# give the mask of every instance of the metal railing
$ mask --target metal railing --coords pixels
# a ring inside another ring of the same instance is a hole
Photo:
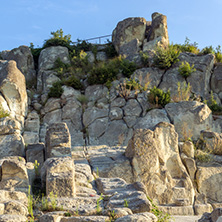
[[[103,35],[105,36],[101,36],[87,39],[81,40],[82,41],[86,41],[87,42],[95,40],[99,40],[99,43],[95,42],[97,44],[102,44],[102,41],[101,40],[105,38],[108,38],[105,40],[110,40],[111,42],[111,38],[109,38],[113,35]],[[77,43],[79,42],[75,42],[73,43]]]

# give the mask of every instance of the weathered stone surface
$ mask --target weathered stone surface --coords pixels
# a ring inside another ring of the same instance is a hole
[[[161,80],[162,74],[163,76],[164,71],[156,68],[140,68],[142,69],[138,69],[133,73],[132,78],[135,78],[135,80],[139,81],[139,82],[143,87],[148,86],[146,87],[153,88],[155,86],[157,87],[159,84]]]
[[[81,120],[82,114],[82,107],[80,103],[74,98],[69,98],[69,99],[63,107],[62,110],[62,119],[64,120],[68,120],[72,122],[73,126],[76,130],[82,130],[82,124]]]
[[[183,153],[188,157],[194,158],[194,144],[190,141],[186,141],[182,143],[179,143],[180,152]]]
[[[157,39],[159,37],[164,37],[168,42],[168,37],[167,22],[167,18],[166,16],[156,12],[152,14],[152,21],[150,35],[149,33],[148,40],[151,41]]]
[[[114,178],[118,177],[123,179],[128,183],[132,183],[133,181],[133,174],[130,162],[124,155],[125,150],[124,148],[116,147],[111,148],[105,147],[104,148],[98,147],[87,147],[88,152],[89,156],[89,162],[92,168],[93,173],[97,176],[97,171],[100,177],[110,178],[114,177]]]
[[[84,136],[82,131],[76,130],[76,124],[78,127],[79,123],[75,124],[68,119],[64,119],[63,122],[65,122],[67,125],[70,133],[71,139],[71,143],[72,147],[77,146],[83,146],[85,145],[85,141]]]
[[[183,102],[175,103],[170,103],[165,106],[166,111],[171,120],[175,127],[175,129],[178,134],[180,139],[191,138],[195,140],[197,140],[199,137],[202,130],[210,129],[214,128],[214,125],[212,116],[211,111],[206,104],[201,103],[196,101],[181,101]]]
[[[65,198],[58,198],[57,200],[58,206],[63,206],[64,211],[65,210],[68,210],[74,214],[75,214],[76,210],[78,210],[79,216],[83,216],[96,215],[97,213],[97,201],[100,197],[101,196],[97,195],[91,194],[93,195],[88,195],[87,197],[83,197]],[[103,200],[101,200],[100,203],[100,208],[102,212],[104,206],[103,204]]]
[[[18,69],[23,73],[26,79],[26,81],[31,82],[36,81],[36,74],[35,70],[33,57],[29,47],[27,46],[21,46],[17,48],[15,48],[12,50],[3,51],[1,52],[1,56],[3,59],[4,60],[12,60],[16,61]]]
[[[19,215],[15,215],[3,214],[4,215],[0,215],[0,222],[16,222],[14,221],[19,222],[25,222],[27,221],[27,217]]]
[[[140,50],[141,42],[136,38],[132,40],[131,41],[126,43],[121,46],[120,46],[119,50],[119,54],[123,55],[127,57],[128,56],[133,55],[139,52]]]
[[[109,220],[109,217],[107,216],[78,216],[80,217],[75,217],[63,218],[62,217],[61,222],[105,222]]]
[[[187,79],[191,86],[191,91],[197,95],[199,95],[203,98],[208,95],[209,95],[210,89],[210,82],[211,72],[213,68],[214,64],[214,58],[215,58],[213,54],[203,55],[205,56],[199,56],[189,55],[185,53],[181,53],[179,57],[181,63],[182,62],[186,61],[190,63],[190,64],[194,64],[194,69],[195,67],[196,71],[190,75]]]
[[[120,97],[118,97],[111,102],[111,107],[121,107],[125,106],[126,102],[124,98]]]
[[[199,137],[198,143],[201,149],[209,151],[212,154],[218,155],[222,155],[222,135],[221,135],[218,133],[207,130],[203,130],[204,131],[201,131],[200,139]]]
[[[40,123],[39,114],[38,116],[37,112],[33,111],[31,112],[27,115],[27,117],[25,121],[25,131],[27,131],[39,133]]]
[[[39,222],[60,222],[60,221],[64,216],[65,211],[57,211],[55,212],[50,212],[45,214],[41,216],[40,215]]]
[[[148,196],[159,204],[174,204],[179,199],[188,199],[189,204],[192,204],[194,200],[194,192],[191,180],[187,173],[187,172],[180,159],[178,147],[178,136],[172,124],[162,122],[162,123],[157,124],[153,131],[146,129],[141,129],[135,130],[134,134],[127,147],[125,155],[130,158],[134,173],[135,179],[136,181],[140,181],[144,183],[148,192]],[[168,183],[164,183],[167,179]]]
[[[184,154],[182,154],[181,157],[182,161],[186,168],[189,174],[192,181],[194,182],[195,178],[195,174],[197,169],[196,167],[196,163],[194,159],[190,157],[188,157]]]
[[[144,213],[139,213],[131,215],[128,215],[117,219],[116,222],[157,222],[158,219],[157,218],[154,214],[146,212]]]
[[[193,206],[159,206],[158,208],[165,213],[167,213],[171,215],[187,215],[191,216],[195,214],[194,213]]]
[[[118,120],[122,119],[123,115],[123,110],[121,108],[117,107],[112,107],[114,108],[111,108],[109,113],[109,117],[111,121],[114,120]]]
[[[161,37],[158,37],[153,40],[147,42],[147,41],[145,38],[143,45],[143,52],[148,52],[153,50],[158,47],[166,48],[167,47],[169,43],[169,39],[163,38],[165,37],[159,36]]]
[[[218,202],[222,202],[222,195],[220,185],[222,181],[222,167],[212,166],[208,166],[206,167],[202,166],[198,166],[197,168],[196,179],[198,191],[202,194],[203,194],[208,198],[217,203]]]
[[[25,131],[23,134],[24,143],[27,145],[30,144],[34,144],[39,142],[39,134],[35,132],[33,132]]]
[[[128,140],[128,129],[126,125],[123,120],[114,120],[109,123],[107,129],[103,135],[99,138],[99,144],[106,145],[114,146],[119,144],[124,145],[122,144],[127,144]]]
[[[137,116],[139,117],[142,112],[142,109],[140,105],[136,99],[129,99],[126,104],[123,108],[124,114],[126,116]]]
[[[130,208],[131,209],[133,213],[147,212],[147,211],[149,212],[151,208],[151,204],[144,193],[140,191],[124,191],[126,192],[121,192],[112,196],[109,200],[106,206],[108,208],[122,208],[120,207],[124,206],[124,200],[126,200],[128,204],[128,208]]]
[[[213,210],[211,214],[211,218],[212,222],[216,222],[218,218],[222,215],[222,208],[217,208]]]
[[[45,147],[44,143],[39,143],[35,144],[32,144],[27,146],[26,154],[26,158],[27,162],[30,162],[35,163],[35,160],[38,160],[36,161],[40,164],[39,167],[40,170],[43,164],[44,164],[45,156]]]
[[[60,99],[54,98],[49,98],[46,103],[44,107],[43,114],[46,113],[56,110],[61,108],[61,103]]]
[[[5,207],[4,212],[4,214],[19,215],[27,216],[28,214],[28,210],[26,206],[19,202],[14,200],[15,201],[9,201],[4,203]]]
[[[90,100],[88,101],[92,101],[94,102],[100,99],[105,97],[106,98],[108,99],[108,88],[102,85],[95,85],[91,86],[88,86],[85,91],[85,96]]]
[[[65,86],[62,86],[63,90],[64,90],[62,96],[61,94],[61,99],[67,101],[70,99],[76,98],[76,99],[81,95],[80,91],[74,89],[74,88],[67,86],[63,85]]]
[[[52,84],[61,80],[56,76],[56,72],[52,70],[41,70],[41,68],[38,72],[37,79],[37,92],[40,93],[46,93],[46,95],[49,91],[49,89],[54,85]]]
[[[13,116],[19,116],[23,117],[26,115],[28,106],[27,96],[26,89],[25,78],[24,76],[17,67],[15,61],[2,61],[4,60],[0,61],[0,91],[4,97],[7,102],[8,106],[10,110],[10,115]]]
[[[56,59],[60,58],[62,62],[66,63],[70,63],[68,50],[66,47],[58,46],[51,46],[53,47],[49,47],[41,51],[39,58],[39,63],[38,61],[39,67],[37,68],[44,70],[48,70],[53,68],[54,67],[54,63],[56,60]]]
[[[220,94],[218,93],[222,92],[222,65],[221,63],[217,63],[213,71],[213,73],[211,79],[211,90],[213,90],[213,92]]]
[[[67,158],[51,158],[51,160],[46,163],[47,168],[46,169],[46,193],[48,196],[52,192],[58,196],[59,197],[74,197],[75,195],[75,174],[74,162],[71,158],[65,157]]]
[[[12,200],[14,200],[21,203],[25,205],[27,205],[28,201],[27,195],[23,192],[18,191],[14,191],[0,190],[0,198],[2,202],[6,202]]]
[[[106,129],[107,129],[108,123],[108,117],[104,118],[97,119],[91,123],[88,127],[87,131],[89,136],[89,144],[94,144],[94,139],[96,139],[103,135]]]
[[[85,127],[89,126],[94,121],[97,119],[101,118],[108,117],[108,114],[109,110],[107,109],[100,109],[96,107],[91,107],[93,108],[87,108],[83,114],[83,123]]]
[[[161,122],[166,122],[170,123],[170,120],[168,119],[166,111],[163,109],[154,109],[150,111],[145,115],[145,117],[138,118],[136,125],[132,128],[137,129],[151,129],[157,124]]]
[[[113,212],[115,213],[115,217],[116,219],[122,217],[129,215],[132,215],[133,214],[131,210],[129,208],[123,207],[125,208],[114,208],[106,210],[105,209],[102,213],[103,215],[107,215],[110,216]]]
[[[24,141],[20,133],[13,133],[15,134],[1,135],[0,136],[0,158],[8,156],[24,156],[25,152],[25,146]]]
[[[143,18],[136,17],[134,18],[128,18],[118,23],[116,28],[114,30],[112,36],[112,41],[114,45],[117,52],[119,53],[122,46],[130,42],[135,39],[139,39],[138,40],[140,44],[141,45],[145,37],[146,24],[146,20]]]
[[[31,82],[35,81],[36,77],[36,73],[35,70],[33,57],[29,47],[24,45],[17,48],[10,50],[2,51],[1,54],[2,59],[7,60],[12,60],[16,61],[18,69],[24,74],[26,81],[31,81]]]
[[[125,122],[128,128],[132,128],[137,122],[138,121],[138,117],[136,116],[124,116],[123,119]]]
[[[56,110],[49,112],[43,117],[43,123],[48,125],[53,124],[57,122],[62,122],[62,109],[56,109]]]
[[[46,158],[54,157],[71,156],[71,140],[69,130],[66,123],[62,122],[58,123],[52,124],[47,128],[46,137]]]
[[[163,79],[160,84],[159,88],[166,92],[169,90],[171,94],[171,96],[175,101],[175,98],[178,98],[178,83],[179,81],[182,87],[184,84],[187,85],[185,79],[180,75],[178,69],[180,69],[176,66],[177,67],[173,67],[167,71],[166,72],[163,76]],[[179,67],[179,64],[178,65]]]
[[[0,189],[3,189],[11,191],[21,191],[27,193],[28,193],[29,184],[29,180],[27,170],[25,164],[24,165],[23,161],[10,159],[6,159],[2,164],[1,168],[2,172],[2,179],[0,183]]]
[[[211,213],[213,209],[211,205],[212,204],[196,204],[195,203],[194,208],[195,215],[201,215],[207,212],[207,213]]]

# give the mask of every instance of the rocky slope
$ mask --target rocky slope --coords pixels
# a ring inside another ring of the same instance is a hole
[[[147,99],[150,90],[137,91],[133,90],[123,95],[117,87],[125,81],[121,77],[112,82],[110,89],[103,85],[86,85],[82,91],[63,85],[63,94],[58,98],[48,98],[48,93],[54,82],[60,80],[53,66],[58,57],[63,63],[71,64],[67,47],[53,46],[42,50],[38,62],[38,69],[34,71],[34,61],[29,48],[21,45],[18,49],[1,52],[0,69],[0,100],[3,111],[10,114],[0,118],[0,221],[26,221],[30,210],[29,189],[36,194],[40,191],[45,191],[46,197],[39,202],[33,202],[35,208],[34,215],[41,221],[114,221],[158,221],[157,217],[150,212],[153,207],[147,196],[163,211],[175,215],[199,215],[221,206],[222,200],[220,181],[222,181],[222,115],[213,115],[208,106],[198,100],[178,101],[178,83],[190,85],[194,98],[210,99],[211,90],[220,106],[222,98],[222,77],[221,64],[215,63],[214,54],[196,55],[189,53],[181,53],[178,61],[171,68],[164,70],[151,66],[137,69],[132,75],[143,87],[150,81],[150,89],[155,86],[165,91],[170,90],[171,96],[177,99],[161,108],[154,107]],[[164,48],[169,44],[166,16],[154,12],[151,23],[142,18],[129,18],[118,23],[113,33],[113,43],[118,53],[127,56],[128,60],[140,59],[141,51],[152,53],[156,45]],[[180,62],[188,62],[194,65],[195,70],[190,77],[184,79],[179,72]],[[193,142],[209,152],[207,153],[196,149]],[[88,99],[84,101],[80,99],[83,95]],[[45,213],[46,208],[53,212]],[[49,202],[51,207],[43,205]],[[37,87],[33,86],[36,79]],[[93,56],[92,52],[86,53]],[[102,58],[107,59],[105,54]]]

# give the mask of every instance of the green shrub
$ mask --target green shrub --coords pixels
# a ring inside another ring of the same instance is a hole
[[[49,98],[53,97],[58,98],[62,95],[63,91],[64,91],[62,87],[62,82],[60,81],[53,83],[52,87],[51,87],[49,92],[48,95]]]
[[[114,44],[113,46],[112,42],[108,41],[108,44],[107,42],[106,46],[105,50],[104,50],[108,58],[110,59],[115,57],[119,55],[118,54],[115,49]]]
[[[215,52],[212,46],[208,46],[210,47],[206,47],[202,49],[200,53],[201,55],[214,54]]]
[[[104,84],[108,81],[114,81],[117,77],[117,76],[120,71],[119,69],[121,60],[120,58],[116,58],[105,62],[103,62],[93,66],[93,67],[88,78],[88,82],[90,85],[97,84]]]
[[[0,118],[3,118],[9,116],[9,113],[3,109],[2,104],[0,104]]]
[[[211,91],[210,101],[209,99],[207,102],[207,104],[209,108],[210,108],[214,115],[215,114],[221,114],[222,112],[222,107],[217,104],[216,100],[215,100],[213,95],[213,91]]]
[[[194,69],[194,63],[191,67],[190,64],[187,62],[182,62],[182,63],[179,67],[179,71],[180,75],[184,77],[185,78],[189,77],[192,73],[196,71],[195,67]]]
[[[140,52],[141,59],[143,67],[149,67],[149,61],[150,57],[147,52]]]
[[[177,89],[177,94],[175,95],[174,96],[172,99],[174,102],[185,101],[189,101],[189,100],[191,96],[191,87],[189,82],[187,85],[185,81],[181,86],[181,82],[178,82],[177,85],[178,86]]]
[[[148,95],[148,101],[152,104],[156,105],[158,107],[163,107],[167,104],[170,103],[171,99],[170,97],[170,93],[169,89],[166,93],[164,92],[162,92],[164,91],[155,87],[157,86],[154,86],[151,90],[150,88],[150,93]]]
[[[122,72],[122,73],[125,77],[130,78],[130,77],[137,68],[137,65],[133,62],[131,62],[125,59],[122,59],[120,63],[120,68]]]
[[[72,74],[72,75],[67,78],[67,79],[63,81],[64,84],[68,86],[75,88],[73,89],[81,90],[83,89],[83,85],[79,79],[77,78]]]
[[[218,45],[218,46],[215,51],[215,56],[217,64],[218,63],[222,63],[222,57],[221,46]]]
[[[186,37],[184,44],[180,45],[182,44],[177,44],[173,45],[180,51],[183,52],[187,52],[197,54],[199,53],[198,44],[196,42],[192,43],[190,43],[190,39]]]
[[[170,68],[173,64],[179,61],[178,57],[180,53],[180,50],[172,44],[171,44],[165,49],[161,47],[157,46],[154,57],[154,65],[160,68],[161,69],[166,69]]]
[[[65,35],[64,36],[63,31],[64,30],[60,29],[55,32],[51,32],[52,37],[49,39],[44,41],[46,42],[43,44],[43,48],[45,48],[53,46],[64,46],[68,48],[70,50],[72,50],[71,43],[72,43],[71,39],[71,35]]]
[[[158,206],[155,204],[154,203],[152,199],[147,196],[147,198],[151,203],[152,208],[151,211],[157,218],[158,219],[157,222],[169,222],[172,217],[167,213],[162,212],[164,211],[159,210]]]

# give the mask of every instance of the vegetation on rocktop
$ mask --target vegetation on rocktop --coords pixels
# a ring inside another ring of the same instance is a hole
[[[170,91],[165,92],[161,89],[159,89],[154,86],[151,90],[150,88],[150,93],[148,95],[148,101],[152,104],[156,106],[158,108],[162,108],[167,104],[171,102]]]
[[[187,62],[182,62],[180,66],[179,67],[179,71],[180,75],[184,77],[185,78],[189,77],[192,73],[196,71],[195,67],[194,69],[194,64],[190,66],[191,65]]]
[[[3,118],[9,116],[9,113],[3,109],[3,107],[1,103],[0,104],[0,118]]]

